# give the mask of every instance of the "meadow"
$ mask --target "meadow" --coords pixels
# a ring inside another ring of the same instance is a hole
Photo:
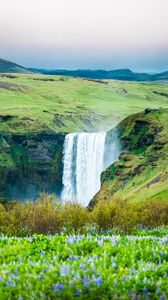
[[[164,84],[147,82],[145,83],[117,81],[98,81],[79,78],[75,78],[59,76],[46,76],[38,74],[31,74],[27,75],[23,74],[8,75],[0,74],[0,82],[1,122],[1,132],[7,132],[20,133],[46,131],[64,132],[89,131],[103,131],[111,128],[117,124],[127,116],[142,111],[147,107],[156,108],[161,107],[168,108],[168,103],[167,99],[168,93],[168,85]],[[2,122],[5,115],[9,116]]]
[[[63,299],[67,300],[76,299],[89,299],[93,300],[108,299],[117,299],[146,300],[153,299],[166,300],[168,295],[168,201],[149,201],[142,203],[131,203],[121,199],[115,199],[109,202],[99,202],[92,210],[84,207],[77,203],[61,203],[56,200],[54,195],[47,196],[43,193],[37,201],[33,202],[5,202],[0,204],[0,299],[6,300]]]
[[[166,300],[168,296],[168,254],[167,250],[168,244],[168,228],[159,228],[156,230],[137,230],[136,235],[117,235],[111,232],[107,232],[99,235],[93,230],[85,235],[77,234],[45,235],[35,235],[23,238],[11,237],[2,236],[0,240],[0,261],[1,265],[0,286],[0,299],[6,300],[47,299],[130,299],[155,299]]]

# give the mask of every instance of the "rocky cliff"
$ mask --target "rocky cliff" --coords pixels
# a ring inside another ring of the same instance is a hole
[[[38,195],[40,191],[59,194],[62,187],[62,153],[64,138],[64,134],[60,134],[49,132],[41,132],[39,133],[12,134],[0,133],[0,138],[0,197],[6,197],[9,199],[35,199]]]
[[[130,201],[143,201],[149,199],[157,199],[159,200],[168,198],[168,125],[167,120],[168,114],[168,110],[160,109],[156,110],[146,109],[143,113],[139,113],[128,117],[123,121],[114,129],[108,132],[107,137],[108,141],[112,140],[115,134],[117,134],[120,144],[121,153],[117,162],[109,166],[101,175],[101,189],[90,203],[91,207],[97,202],[102,200],[107,201],[117,197],[118,198],[126,199]]]

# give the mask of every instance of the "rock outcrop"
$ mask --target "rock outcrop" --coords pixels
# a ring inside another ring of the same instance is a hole
[[[62,187],[62,154],[64,139],[64,134],[41,132],[42,133],[22,134],[1,134],[0,137],[0,188],[0,197],[5,197],[9,199],[35,199],[42,190],[49,193],[56,193],[58,196]]]
[[[109,141],[113,139],[114,133],[117,133],[122,151],[117,162],[109,166],[101,175],[101,181],[102,185],[100,190],[90,203],[90,206],[94,206],[98,201],[104,200],[107,201],[112,199],[115,197],[123,198],[127,200],[142,201],[149,199],[155,199],[168,198],[168,126],[167,124],[168,110],[162,109],[154,110],[146,110],[142,113],[136,114],[128,117],[123,121],[114,129],[108,132],[107,137]]]

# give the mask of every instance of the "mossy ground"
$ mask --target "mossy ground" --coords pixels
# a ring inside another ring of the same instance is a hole
[[[167,121],[168,113],[168,109],[162,110],[152,111],[146,114],[144,113],[137,114],[129,117],[119,124],[117,128],[121,141],[123,149],[127,149],[127,151],[121,154],[119,158],[119,161],[110,166],[106,171],[102,173],[102,186],[100,191],[95,197],[94,201],[109,200],[118,197],[132,201],[157,200],[168,200],[168,125]]]

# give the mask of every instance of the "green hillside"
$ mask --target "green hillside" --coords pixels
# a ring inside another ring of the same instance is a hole
[[[128,115],[141,111],[147,107],[157,108],[158,107],[168,107],[168,84],[144,83],[109,81],[107,82],[57,76],[46,76],[34,74],[28,75],[22,74],[0,74],[0,102],[1,108],[0,121],[0,131],[6,132],[21,133],[27,131],[44,131],[69,132],[87,130],[106,130],[111,128]]]
[[[0,179],[0,197],[6,197],[10,199],[36,199],[41,191],[52,193],[60,194],[62,187],[62,173],[63,168],[62,159],[65,134],[70,132],[85,131],[105,131],[112,128],[130,114],[136,113],[142,111],[148,107],[154,108],[161,107],[168,108],[168,85],[164,84],[145,83],[110,81],[96,81],[83,79],[58,76],[47,76],[36,74],[0,74],[0,81]]]
[[[168,196],[168,124],[167,120],[168,116],[168,109],[161,109],[154,111],[147,110],[143,113],[141,113],[130,116],[120,123],[115,129],[120,139],[122,152],[119,157],[119,161],[111,165],[101,176],[102,186],[100,192],[95,197],[92,202],[92,206],[96,202],[102,200],[110,200],[116,198],[126,199],[130,201],[157,200],[166,200]],[[113,130],[108,133],[108,140],[114,131]]]

